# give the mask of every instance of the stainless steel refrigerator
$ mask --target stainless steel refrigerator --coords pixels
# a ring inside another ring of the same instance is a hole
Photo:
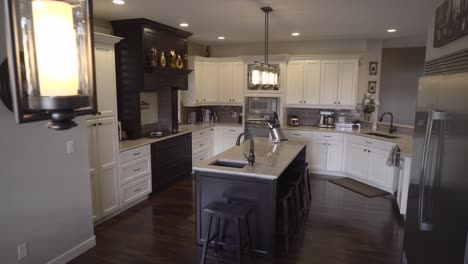
[[[415,264],[468,264],[468,247],[467,243],[468,221],[468,73],[425,77],[420,79],[415,125],[414,145],[405,230],[402,263]]]

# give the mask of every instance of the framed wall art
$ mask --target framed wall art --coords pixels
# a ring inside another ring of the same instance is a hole
[[[376,92],[377,81],[369,81],[368,86],[368,93],[371,94],[375,94]]]
[[[378,62],[370,62],[369,65],[369,75],[377,75],[378,73]]]
[[[465,36],[468,35],[468,0],[447,0],[439,6],[436,11],[435,17],[434,42],[434,47],[437,48],[441,47]]]

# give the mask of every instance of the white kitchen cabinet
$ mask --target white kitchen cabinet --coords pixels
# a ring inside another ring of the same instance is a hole
[[[327,170],[327,143],[326,141],[318,140],[311,140],[307,146],[309,155],[309,166],[310,170],[315,171],[319,170],[322,171]]]
[[[352,177],[365,183],[381,189],[393,194],[396,190],[397,186],[397,182],[395,179],[395,172],[396,168],[388,166],[386,163],[391,150],[394,144],[389,142],[351,135],[346,135],[346,172]]]
[[[328,146],[327,147],[327,162],[326,169],[329,171],[337,171],[339,172],[343,170],[343,148],[344,144],[343,142],[333,141],[327,141]]]
[[[287,85],[286,94],[286,104],[289,105],[318,105],[320,96],[321,65],[319,60],[308,60],[306,61],[291,61],[288,65]]]
[[[197,163],[207,159],[211,158],[213,154],[214,131],[214,127],[210,128],[192,132],[192,167]]]
[[[403,157],[405,158],[401,158],[400,170],[398,171],[398,175],[399,179],[398,182],[397,203],[399,207],[400,211],[400,214],[404,215],[406,214],[408,197],[409,185],[411,173],[411,168],[412,158],[410,157]]]
[[[190,59],[189,67],[193,67],[194,71],[189,76],[189,86],[188,90],[182,92],[182,102],[184,106],[215,105],[242,105],[245,80],[244,66],[243,62],[235,58],[230,59],[222,58],[212,58],[194,57]]]
[[[91,187],[93,210],[93,218],[95,221],[108,215],[119,209],[118,190],[118,182],[119,182],[117,170],[118,162],[118,146],[117,121],[115,117],[111,117],[92,120],[88,120],[89,150],[91,183]]]
[[[214,127],[214,133],[213,152],[213,156],[217,155],[235,146],[236,141],[239,134],[243,132],[243,131],[242,127],[226,126],[218,126],[218,125]]]
[[[326,60],[322,62],[322,83],[320,92],[321,96],[320,105],[326,105],[333,106],[338,108],[353,107],[356,105],[357,88],[358,82],[359,60]]]

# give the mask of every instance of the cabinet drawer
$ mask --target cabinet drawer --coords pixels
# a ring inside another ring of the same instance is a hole
[[[296,139],[311,139],[313,133],[312,131],[294,130],[283,130],[283,131],[287,138]]]
[[[207,148],[209,148],[210,144],[210,140],[209,136],[202,136],[202,137],[195,139],[192,140],[192,153],[195,154]]]
[[[369,137],[352,135],[347,135],[347,142],[353,143],[358,145],[370,147],[384,151],[389,151],[394,147],[395,143],[387,141],[370,138]]]
[[[151,151],[150,152],[150,148],[149,144],[144,146],[128,150],[120,153],[119,158],[120,156],[120,162],[118,163],[122,164],[135,160],[136,160],[145,156],[150,155]]]
[[[344,139],[344,134],[340,133],[335,133],[317,132],[313,132],[312,135],[311,139],[314,140],[318,140],[337,141],[343,141]]]
[[[241,127],[223,127],[223,134],[233,134],[237,135],[243,132],[243,128]]]
[[[140,198],[143,197],[148,194],[151,193],[151,176],[149,175],[143,178],[122,187],[122,205],[124,206],[130,203],[135,201]]]
[[[212,131],[210,130],[214,128],[209,128],[207,129],[200,130],[198,131],[192,132],[192,140],[194,140],[202,137],[209,136],[211,132]]]
[[[142,158],[125,164],[120,166],[121,185],[124,185],[129,183],[143,176],[151,173],[151,160],[150,156],[146,156]]]
[[[203,151],[195,155],[193,155],[192,160],[193,165],[195,165],[200,162],[208,159],[209,157],[209,152],[210,151],[207,150]]]

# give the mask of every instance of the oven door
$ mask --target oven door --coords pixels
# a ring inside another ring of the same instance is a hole
[[[270,114],[274,111],[278,112],[277,111],[277,99],[275,98],[250,97],[249,99],[248,97],[248,104],[247,106],[248,114]]]
[[[268,125],[266,121],[250,121],[246,120],[245,123],[245,132],[250,134],[250,135],[254,137],[258,137],[269,138],[270,134],[270,131]]]

